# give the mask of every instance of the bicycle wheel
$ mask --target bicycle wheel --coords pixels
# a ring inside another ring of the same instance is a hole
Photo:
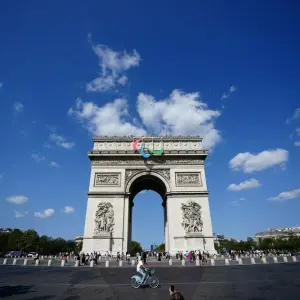
[[[154,276],[153,276],[149,278],[148,281],[150,287],[153,288],[157,288],[159,284],[159,280],[158,277]]]
[[[131,286],[136,289],[140,287],[141,283],[140,281],[139,281],[135,278],[131,278]]]

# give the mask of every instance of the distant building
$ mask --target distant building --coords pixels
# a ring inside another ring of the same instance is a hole
[[[241,241],[236,239],[225,237],[224,234],[218,234],[214,233],[213,235],[214,239],[214,243],[217,243],[215,244],[220,245],[220,242],[225,241],[230,241],[239,242]]]
[[[75,238],[75,242],[77,245],[81,243],[82,241],[83,243],[83,236],[78,236]]]
[[[268,238],[279,239],[277,238],[287,239],[291,237],[292,236],[300,236],[300,227],[288,227],[286,228],[271,229],[269,227],[267,231],[259,232],[255,234],[255,240],[258,241]]]

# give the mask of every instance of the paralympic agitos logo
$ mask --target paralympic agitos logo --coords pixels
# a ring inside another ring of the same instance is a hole
[[[132,143],[132,146],[135,151],[139,151],[142,157],[146,159],[150,157],[152,155],[162,155],[164,152],[163,145],[161,145],[161,149],[159,150],[154,150],[149,148],[145,148],[144,139],[145,138],[140,138],[136,140]],[[138,144],[140,144],[139,146],[139,150],[138,148]],[[149,153],[146,153],[147,152]]]

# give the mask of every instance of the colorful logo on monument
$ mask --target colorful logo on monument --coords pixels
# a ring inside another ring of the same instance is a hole
[[[159,150],[155,150],[148,148],[146,150],[144,142],[144,138],[140,138],[136,140],[132,143],[132,146],[135,151],[139,151],[143,158],[147,159],[148,158],[152,155],[162,155],[164,152],[163,145],[161,145],[161,149]],[[139,148],[138,150],[138,145],[140,142]],[[145,150],[148,152],[147,154],[145,151]],[[154,148],[153,145],[152,147]],[[153,141],[152,142],[153,144]]]

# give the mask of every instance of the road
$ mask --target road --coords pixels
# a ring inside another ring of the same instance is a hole
[[[44,267],[26,266],[0,266],[0,298],[33,300],[52,299],[69,300],[86,299],[91,300],[95,299],[112,300],[152,300],[168,299],[168,288],[170,284],[175,284],[183,293],[186,300],[223,299],[239,299],[256,300],[279,299],[300,300],[300,263],[289,263],[287,264],[273,264],[263,265],[206,267],[172,268],[164,267],[156,268],[156,273],[160,279],[161,285],[158,289],[144,288],[136,290],[129,286],[130,277],[135,273],[133,268],[104,268]]]

